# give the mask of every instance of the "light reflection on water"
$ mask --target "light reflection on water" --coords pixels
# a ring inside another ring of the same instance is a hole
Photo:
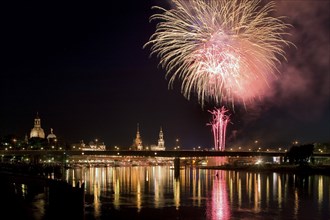
[[[298,176],[293,174],[257,173],[238,171],[220,171],[203,169],[187,168],[180,170],[180,177],[175,179],[174,170],[167,166],[136,166],[134,167],[118,167],[82,168],[66,170],[65,180],[73,184],[78,181],[85,182],[86,198],[86,207],[90,208],[87,214],[92,215],[96,218],[104,216],[113,209],[122,211],[127,209],[134,210],[137,216],[145,209],[159,210],[165,208],[173,208],[179,213],[186,208],[199,213],[194,219],[217,219],[292,219],[330,219],[329,208],[330,192],[329,188],[330,176]],[[157,218],[162,220],[162,215]]]

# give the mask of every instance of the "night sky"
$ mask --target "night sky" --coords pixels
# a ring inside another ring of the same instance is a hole
[[[163,128],[166,147],[172,148],[178,137],[183,148],[191,149],[198,146],[212,148],[213,141],[210,127],[206,125],[212,117],[207,111],[215,106],[209,103],[203,110],[196,100],[188,100],[183,97],[178,84],[174,89],[168,89],[168,82],[165,78],[165,71],[158,66],[158,57],[149,57],[150,48],[142,49],[155,29],[156,22],[149,23],[149,17],[155,12],[150,8],[155,4],[168,8],[170,4],[160,0],[140,0],[136,1],[105,1],[108,3],[92,2],[60,3],[56,1],[47,1],[36,3],[26,1],[1,4],[1,54],[2,60],[0,68],[0,136],[15,134],[22,138],[31,131],[37,111],[41,119],[42,127],[47,135],[52,127],[59,139],[71,142],[90,141],[97,138],[108,146],[130,146],[136,134],[136,124],[140,123],[140,130],[144,144],[156,144],[160,127]],[[303,0],[285,1],[277,1],[277,16],[286,16],[285,21],[293,25],[287,38],[297,46],[286,47],[287,60],[278,66],[281,73],[275,83],[270,86],[268,97],[244,108],[238,105],[230,111],[232,123],[228,125],[227,146],[249,145],[257,139],[262,146],[273,146],[290,145],[292,141],[297,140],[301,143],[330,142],[330,136],[330,0]]]

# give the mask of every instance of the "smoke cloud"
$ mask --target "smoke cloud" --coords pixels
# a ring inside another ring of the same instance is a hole
[[[248,105],[246,111],[239,112],[242,121],[237,124],[234,136],[240,141],[246,137],[255,138],[262,137],[270,142],[279,140],[284,138],[288,138],[288,134],[307,135],[313,130],[324,130],[323,133],[328,132],[328,139],[330,132],[330,126],[325,122],[321,122],[323,128],[307,128],[314,125],[313,122],[318,121],[323,121],[330,113],[330,28],[330,15],[329,11],[330,5],[330,1],[326,0],[311,1],[301,0],[276,0],[276,9],[275,16],[279,17],[284,16],[282,19],[293,26],[289,29],[289,34],[286,38],[294,44],[286,48],[286,58],[279,67],[279,72],[278,79],[272,82],[269,88],[268,92],[264,98]],[[297,125],[301,127],[298,132]]]

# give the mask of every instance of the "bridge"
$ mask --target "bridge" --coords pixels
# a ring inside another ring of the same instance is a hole
[[[102,155],[107,156],[129,156],[152,157],[235,157],[240,156],[244,157],[255,156],[268,156],[272,157],[277,156],[285,156],[286,152],[254,152],[248,151],[250,152],[238,151],[190,151],[186,150],[178,151],[135,151],[123,150],[117,151],[119,150],[107,151],[86,151],[68,150],[70,151],[62,150],[1,150],[0,155],[4,155],[19,156],[28,155],[32,156],[39,155],[61,155],[74,156],[81,155],[98,156]]]
[[[0,155],[17,156],[34,156],[51,155],[55,156],[57,155],[76,156],[80,155],[109,156],[128,156],[151,157],[253,157],[257,156],[268,157],[282,157],[286,156],[286,152],[282,151],[191,151],[187,150],[175,151],[133,151],[125,150],[95,151],[88,151],[66,150],[0,150]],[[313,156],[330,157],[330,153],[314,153]]]

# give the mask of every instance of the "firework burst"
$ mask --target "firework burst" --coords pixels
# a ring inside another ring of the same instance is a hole
[[[231,116],[227,115],[228,110],[224,107],[217,109],[212,110],[214,111],[209,111],[212,115],[212,120],[211,122],[206,125],[208,125],[212,126],[212,131],[214,140],[214,144],[215,150],[224,151],[225,149],[226,137],[226,133],[227,125],[230,121],[230,117]]]
[[[274,10],[274,3],[271,2],[259,8],[260,0],[172,0],[173,8],[169,10],[156,6],[152,8],[161,11],[149,17],[151,21],[155,20],[159,21],[155,32],[144,46],[151,46],[151,55],[156,54],[160,59],[159,63],[167,72],[166,76],[169,77],[170,88],[176,80],[182,82],[181,91],[185,97],[189,99],[193,93],[197,94],[198,100],[203,106],[206,101],[213,101],[217,104],[228,102],[234,106],[235,102],[245,103],[256,98],[261,97],[268,86],[269,81],[276,76],[277,69],[276,64],[280,63],[281,57],[285,59],[284,46],[291,43],[283,38],[289,25],[284,23],[280,18],[275,18],[270,15]]]

